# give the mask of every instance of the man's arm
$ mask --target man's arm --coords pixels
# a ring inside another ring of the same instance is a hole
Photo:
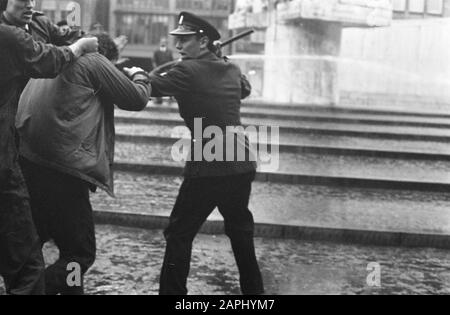
[[[68,47],[58,47],[41,43],[35,42],[31,36],[19,28],[1,25],[0,28],[0,43],[15,53],[20,63],[20,67],[24,69],[26,75],[35,78],[51,78],[55,77],[60,73],[76,58],[87,52],[97,51],[98,43],[95,39],[82,40]]]
[[[146,107],[150,98],[151,90],[147,74],[141,71],[132,75],[131,80],[114,66],[110,61],[100,54],[92,54],[78,61],[84,63],[84,66],[89,73],[90,80],[95,89],[99,90],[100,95],[106,98],[123,110],[132,111],[141,111]]]
[[[187,94],[191,91],[190,84],[192,80],[192,76],[187,68],[182,62],[177,64],[168,72],[164,75],[150,75],[150,81],[152,88],[152,97],[177,96]]]
[[[59,46],[67,46],[72,44],[78,40],[83,36],[83,32],[80,30],[72,30],[74,29],[63,30],[52,22],[49,18],[43,15],[37,16],[35,22],[42,28],[49,32],[50,38],[50,43]]]

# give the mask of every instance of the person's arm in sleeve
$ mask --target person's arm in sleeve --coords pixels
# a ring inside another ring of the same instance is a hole
[[[7,37],[6,42],[13,50],[17,55],[19,61],[24,70],[26,75],[35,78],[51,78],[57,76],[68,65],[75,59],[75,56],[71,49],[64,47],[58,48],[52,45],[48,45],[34,41],[32,37],[24,31],[14,27],[10,27],[7,31]]]
[[[156,74],[150,74],[150,81],[152,88],[152,97],[163,97],[167,96],[174,97],[190,93],[191,91],[190,83],[192,80],[192,76],[187,68],[182,62],[177,64],[170,70],[166,73],[162,75]]]
[[[86,53],[96,51],[98,47],[98,41],[95,39],[84,39],[68,47],[58,47],[37,42],[35,42],[31,36],[19,28],[3,26],[0,33],[0,43],[9,46],[16,53],[21,66],[27,76],[34,78],[54,78],[60,73],[75,59]]]
[[[252,87],[249,81],[245,75],[242,75],[241,78],[241,91],[242,89],[241,99],[244,99],[250,96],[252,91]]]
[[[38,17],[43,26],[49,31],[51,39],[51,43],[57,46],[67,46],[72,44],[81,38],[85,34],[81,30],[77,29],[71,29],[63,30],[52,22],[50,19],[44,16]]]
[[[95,88],[98,89],[101,96],[106,98],[123,110],[132,111],[141,111],[146,107],[149,101],[151,92],[151,87],[146,73],[142,71],[132,74],[131,80],[124,74],[120,71],[106,58],[99,54],[91,54],[89,57],[86,67],[92,82]]]

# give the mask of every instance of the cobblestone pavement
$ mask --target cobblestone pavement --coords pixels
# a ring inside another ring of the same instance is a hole
[[[361,189],[319,186],[309,186],[254,182],[250,208],[254,213],[256,221],[260,223],[288,224],[303,226],[329,227],[371,230],[422,233],[443,233],[450,234],[450,196],[445,193],[382,190],[376,189]],[[116,172],[116,199],[110,198],[104,193],[93,194],[94,207],[99,210],[110,211],[119,211],[168,216],[172,210],[182,179],[177,177],[155,176]],[[220,214],[214,213],[212,219],[220,219]]]
[[[280,295],[327,294],[363,295],[368,294],[450,294],[450,251],[430,249],[410,249],[329,244],[329,243],[266,239],[257,238],[256,243],[258,256],[266,285],[267,293]],[[86,293],[94,295],[157,294],[159,273],[163,257],[164,243],[161,231],[153,231],[107,226],[97,226],[98,249],[98,260],[86,277]],[[228,239],[224,237],[199,235],[194,246],[191,275],[189,281],[190,294],[195,295],[213,294],[218,295],[239,294],[238,276]],[[366,281],[368,276],[367,265],[373,262],[379,263],[381,267],[381,288],[369,288]],[[47,261],[53,261],[57,254],[53,246],[47,246],[45,250]]]

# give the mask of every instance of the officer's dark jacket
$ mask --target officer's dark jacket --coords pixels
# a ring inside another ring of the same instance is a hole
[[[64,46],[73,44],[77,40],[82,36],[82,32],[79,30],[71,30],[63,31],[48,18],[40,12],[35,12],[32,17],[32,21],[29,25],[29,32],[33,37],[34,40],[46,43],[50,43],[59,46]],[[0,24],[2,24],[14,26],[12,22],[7,20],[5,16],[4,12],[0,12]]]
[[[238,160],[236,153],[233,161],[226,160],[227,152],[230,148],[225,142],[227,133],[225,131],[227,126],[241,126],[240,110],[241,106],[241,99],[248,97],[251,91],[250,85],[241,72],[239,67],[225,59],[219,58],[213,53],[208,52],[197,59],[184,60],[178,63],[165,75],[152,75],[150,79],[152,87],[152,96],[156,97],[167,96],[174,96],[178,103],[180,113],[196,142],[194,128],[194,122],[195,118],[201,118],[203,130],[210,126],[217,126],[222,128],[224,137],[216,140],[224,142],[224,161],[217,160],[209,162],[205,160],[199,161],[188,161],[185,170],[185,177],[202,177],[225,176],[249,173],[256,171],[256,161],[247,137],[242,133],[236,131],[233,135],[237,144],[234,148],[234,153],[244,150],[246,157],[245,161]],[[195,141],[190,147],[193,154],[195,146]],[[203,146],[209,139],[203,139]]]
[[[19,98],[22,91],[24,79],[29,77],[40,78],[50,78],[55,77],[69,65],[73,60],[74,56],[70,49],[66,47],[59,48],[41,43],[35,42],[31,36],[19,28],[2,25],[0,25],[0,59],[1,63],[0,70],[0,185],[5,182],[5,177],[17,159],[18,153],[16,145],[15,117]]]

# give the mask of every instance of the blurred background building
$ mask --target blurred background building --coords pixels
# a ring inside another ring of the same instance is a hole
[[[228,29],[228,18],[234,7],[234,0],[210,0],[206,1],[200,0],[78,0],[74,1],[58,0],[40,0],[38,4],[38,10],[42,10],[55,22],[65,19],[69,13],[67,7],[70,2],[76,2],[80,4],[82,12],[82,28],[87,31],[94,29],[105,30],[116,36],[125,35],[129,38],[129,44],[124,52],[124,57],[132,58],[132,61],[142,66],[147,70],[151,70],[151,59],[154,51],[158,49],[161,38],[168,37],[169,32],[177,27],[179,11],[192,11],[207,19],[220,30],[224,37],[228,37],[230,33]],[[169,43],[173,44],[169,36]]]
[[[169,31],[176,27],[178,13],[183,10],[192,11],[210,20],[221,32],[224,38],[252,27],[256,32],[251,36],[232,45],[226,53],[232,54],[250,77],[254,86],[253,97],[273,101],[297,103],[346,104],[358,103],[370,105],[377,102],[394,104],[422,101],[430,106],[444,106],[450,99],[450,89],[446,80],[450,75],[450,0],[333,0],[327,1],[305,0],[77,0],[81,8],[82,28],[87,31],[94,29],[105,30],[115,35],[127,35],[130,43],[124,53],[134,63],[148,70],[152,68],[151,56],[158,47],[161,38],[168,36]],[[66,6],[71,2],[66,0],[39,0],[37,6],[56,22],[65,19],[69,13]],[[306,64],[288,65],[281,72],[282,64],[276,61],[271,63],[275,55],[293,58],[304,56],[320,56],[325,59],[315,61],[319,70],[310,72]],[[325,97],[304,94],[313,90],[325,93]],[[335,72],[334,77],[325,77],[320,74]],[[274,88],[273,84],[278,82],[282,89]],[[296,86],[290,82],[300,82]]]
[[[229,26],[237,32],[250,27],[257,29],[255,35],[235,45],[234,50],[243,67],[250,76],[255,87],[254,96],[272,102],[352,105],[415,106],[427,106],[430,110],[445,108],[450,101],[450,87],[447,79],[450,75],[450,0],[394,0],[362,1],[338,0],[334,1],[296,0],[237,0],[234,13],[230,17]],[[307,62],[285,65],[284,70],[279,71],[288,56],[309,61],[316,64],[317,70],[311,71]],[[285,40],[277,41],[276,37],[285,29],[287,24],[294,28],[292,33],[281,35]],[[307,37],[300,36],[300,29],[306,27],[312,30]],[[284,56],[283,61],[270,62],[274,55]],[[333,79],[330,75],[334,71],[334,66],[339,67]],[[313,20],[327,22],[313,24]],[[323,34],[331,40],[323,40]],[[392,11],[389,17],[388,6]],[[342,32],[335,32],[342,27]],[[314,90],[313,95],[306,95]]]
[[[115,34],[120,34],[128,36],[129,40],[129,45],[125,53],[128,57],[143,58],[149,57],[149,51],[155,51],[159,46],[161,37],[167,37],[170,31],[174,29],[178,24],[178,15],[180,11],[192,11],[203,17],[207,18],[225,37],[229,34],[228,27],[228,17],[232,10],[233,0],[212,0],[206,1],[194,0],[111,0],[110,15],[111,26],[110,31]]]

